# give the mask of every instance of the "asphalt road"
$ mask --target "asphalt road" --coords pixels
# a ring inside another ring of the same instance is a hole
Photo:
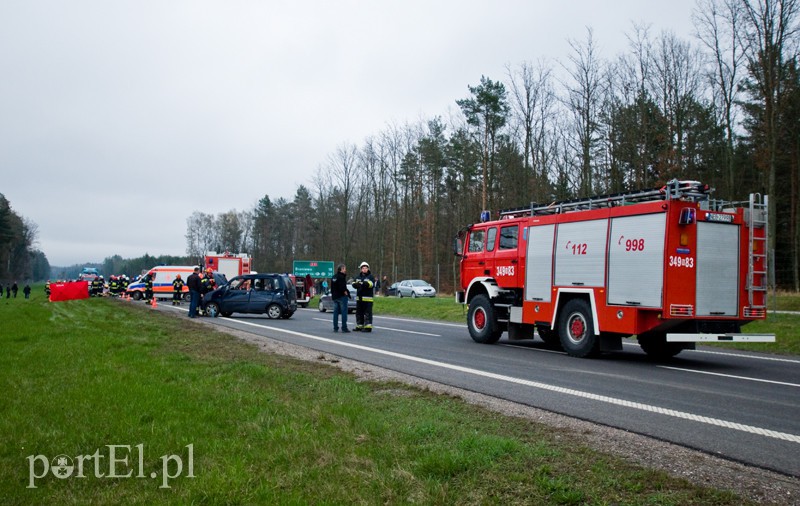
[[[332,333],[331,313],[321,313],[314,309],[299,309],[290,320],[271,320],[255,314],[213,319],[217,325],[233,328],[488,395],[649,436],[748,464],[800,478],[800,357],[729,351],[710,347],[684,352],[669,362],[653,363],[633,341],[620,352],[593,359],[578,359],[547,349],[540,340],[511,342],[503,338],[495,346],[473,343],[464,324],[424,321],[395,317],[375,316],[373,333]],[[159,308],[186,311],[186,305],[176,309],[165,304]],[[349,326],[354,325],[354,315],[350,315]]]

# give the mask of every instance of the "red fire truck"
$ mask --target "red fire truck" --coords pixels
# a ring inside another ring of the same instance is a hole
[[[662,188],[621,193],[502,211],[498,219],[470,225],[459,232],[455,248],[460,260],[460,290],[455,294],[458,303],[468,304],[467,325],[472,339],[480,343],[496,343],[504,331],[510,340],[534,338],[534,329],[545,343],[579,358],[622,349],[622,337],[636,336],[641,347],[650,357],[669,358],[704,341],[775,342],[774,334],[741,334],[741,325],[766,317],[767,277],[767,196],[752,194],[748,202],[726,203],[710,199],[708,186],[697,182],[672,180]]]
[[[222,273],[229,280],[233,277],[251,273],[251,259],[248,254],[244,253],[233,254],[228,252],[220,253],[211,251],[204,254],[204,264],[205,268],[211,268],[213,271]]]

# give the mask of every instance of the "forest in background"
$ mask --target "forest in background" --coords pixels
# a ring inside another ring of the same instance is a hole
[[[40,281],[50,277],[50,266],[45,254],[36,248],[38,230],[38,226],[30,220],[16,213],[13,209],[10,202],[0,192],[0,282],[4,285],[15,282],[22,283],[29,281]]]
[[[457,230],[479,219],[480,212],[637,189],[658,187],[671,179],[698,180],[715,188],[714,199],[741,201],[753,193],[770,195],[770,247],[775,253],[774,274],[778,287],[800,291],[798,214],[800,209],[800,76],[798,72],[798,0],[698,0],[694,16],[696,37],[685,41],[669,32],[652,34],[647,26],[631,25],[628,50],[610,59],[602,58],[590,27],[581,40],[570,40],[571,53],[564,62],[537,61],[508,66],[500,81],[482,75],[463,97],[453,97],[457,108],[448,117],[436,116],[413,123],[392,124],[357,144],[344,142],[320,164],[312,186],[299,186],[292,200],[264,195],[252,209],[214,214],[195,212],[187,219],[187,254],[194,259],[207,250],[251,253],[257,271],[291,271],[293,260],[332,260],[353,266],[366,259],[375,275],[388,275],[391,279],[424,278],[448,293],[457,279],[457,263],[451,249]]]

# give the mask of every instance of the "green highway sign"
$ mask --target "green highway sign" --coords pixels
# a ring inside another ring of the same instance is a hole
[[[334,262],[330,261],[293,261],[293,274],[299,277],[309,275],[313,278],[332,278],[334,274]]]

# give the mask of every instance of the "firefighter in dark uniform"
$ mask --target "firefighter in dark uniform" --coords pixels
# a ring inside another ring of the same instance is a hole
[[[201,290],[200,313],[204,315],[206,314],[205,309],[205,295],[212,291],[216,288],[216,284],[213,276],[213,272],[211,268],[207,268],[205,273],[202,277],[201,282]]]
[[[178,273],[172,284],[173,286],[173,298],[172,305],[180,305],[183,290],[184,282]]]
[[[352,284],[357,290],[356,322],[355,331],[371,332],[373,327],[372,323],[375,280],[370,271],[369,264],[363,261],[360,265],[360,271],[358,276]]]
[[[117,296],[119,293],[119,289],[120,287],[118,279],[116,276],[112,275],[109,282],[109,291],[112,296]]]
[[[96,296],[101,296],[102,294],[102,281],[100,276],[97,276],[92,282],[91,295]]]
[[[151,302],[153,297],[153,283],[155,275],[155,272],[150,272],[145,277],[145,302]]]

